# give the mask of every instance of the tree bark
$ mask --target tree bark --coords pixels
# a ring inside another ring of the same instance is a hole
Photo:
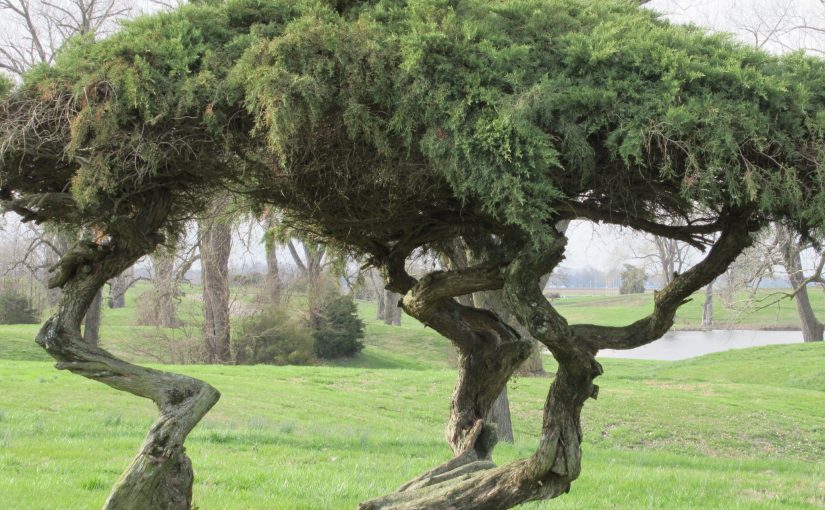
[[[457,456],[469,448],[477,447],[467,442],[468,435],[479,422],[485,429],[484,421],[513,371],[530,353],[530,342],[522,339],[515,330],[489,311],[459,304],[454,297],[482,290],[498,281],[499,273],[495,267],[468,268],[445,272],[435,272],[418,281],[407,274],[403,267],[403,261],[395,261],[387,270],[388,289],[403,294],[402,304],[404,311],[451,340],[457,351],[458,379],[453,393],[450,417],[446,430],[447,441]],[[493,446],[489,444],[479,459],[488,460]]]
[[[214,203],[209,218],[200,222],[200,249],[202,268],[203,308],[204,312],[204,340],[207,363],[227,363],[231,360],[229,311],[229,271],[228,262],[231,249],[231,225],[224,216],[226,205],[226,200],[219,200]]]
[[[110,232],[111,242],[105,245],[81,240],[63,257],[50,284],[63,290],[56,314],[46,321],[37,336],[36,342],[58,361],[56,367],[106,384],[116,389],[154,400],[161,414],[151,428],[137,456],[115,485],[104,506],[105,510],[159,509],[178,510],[191,510],[193,471],[183,445],[188,434],[219,398],[219,393],[206,383],[189,377],[141,367],[122,361],[106,351],[84,341],[81,335],[81,322],[105,283],[129,267],[139,258],[156,247],[163,237],[155,233],[165,219],[169,206],[169,197],[159,196],[147,201],[148,209],[137,212],[127,225],[120,223],[117,232]]]
[[[459,351],[459,382],[453,395],[453,412],[448,429],[448,441],[453,447],[455,458],[406,484],[393,493],[362,503],[360,510],[422,510],[427,509],[474,510],[502,510],[534,499],[548,499],[566,493],[581,471],[581,409],[587,399],[597,397],[599,387],[592,382],[602,373],[602,366],[594,359],[598,350],[607,348],[630,349],[662,337],[673,324],[676,311],[691,295],[720,275],[751,241],[751,233],[758,225],[743,221],[741,216],[732,211],[718,238],[704,259],[654,295],[654,310],[649,316],[624,327],[611,327],[588,324],[569,325],[544,296],[539,283],[542,275],[549,273],[562,260],[566,241],[561,234],[539,246],[529,243],[502,269],[478,266],[444,273],[432,273],[417,281],[406,275],[398,263],[390,265],[391,285],[398,289],[407,289],[403,304],[407,312],[451,339]],[[493,401],[502,391],[509,375],[529,353],[529,343],[521,342],[526,347],[518,348],[520,337],[494,314],[473,308],[468,309],[449,298],[471,292],[502,288],[509,312],[556,357],[558,368],[545,403],[539,445],[532,457],[498,467],[490,462],[490,452],[495,443],[495,432],[488,433],[481,414],[474,422],[466,409],[483,408],[488,412]],[[477,370],[474,362],[487,362],[484,369]],[[469,402],[461,400],[467,396],[476,398]],[[501,326],[507,327],[511,334],[503,333]],[[506,355],[520,350],[521,356]],[[486,341],[477,343],[486,332]]]
[[[825,330],[825,325],[817,319],[813,310],[808,293],[807,288],[804,283],[804,277],[799,246],[794,235],[785,226],[777,225],[778,235],[782,236],[782,242],[781,251],[786,271],[795,293],[794,297],[800,322],[804,342],[822,342]]]
[[[95,296],[86,313],[84,324],[83,338],[86,343],[96,346],[99,344],[102,309],[102,287]]]
[[[714,322],[713,297],[713,289],[714,283],[713,281],[707,285],[705,291],[705,301],[703,305],[702,316],[702,326],[707,327],[712,327]]]
[[[58,232],[57,234],[51,235],[49,240],[50,246],[49,255],[47,259],[47,263],[49,267],[54,267],[63,255],[68,251],[69,245],[69,239],[66,234]],[[47,302],[49,306],[56,306],[60,300],[61,290],[60,288],[49,288],[47,291]]]
[[[385,293],[383,290],[376,293],[376,320],[383,320],[385,313]]]
[[[109,308],[116,309],[124,308],[126,303],[125,296],[130,284],[133,280],[133,269],[130,268],[111,280],[110,281],[110,291],[108,304]]]
[[[145,309],[139,317],[140,324],[168,328],[179,328],[182,324],[177,314],[177,307],[179,296],[178,282],[174,266],[175,256],[170,253],[156,253],[150,257],[153,265],[152,289],[149,294]]]
[[[398,305],[400,298],[399,294],[387,289],[384,294],[383,315],[384,324],[391,325],[400,326],[401,314],[401,309]]]
[[[509,443],[514,443],[514,437],[512,423],[509,406],[509,401],[506,384],[503,389],[492,406],[486,418],[487,423],[496,425],[496,431],[498,440]]]

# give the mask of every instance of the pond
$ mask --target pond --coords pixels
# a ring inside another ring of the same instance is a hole
[[[647,345],[629,350],[612,350],[606,349],[599,352],[597,357],[624,358],[655,360],[682,360],[710,353],[766,345],[798,343],[803,342],[801,331],[728,330],[727,330],[708,330],[704,331],[670,331],[664,337]]]

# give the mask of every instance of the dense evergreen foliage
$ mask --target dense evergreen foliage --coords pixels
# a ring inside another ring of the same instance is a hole
[[[239,364],[251,364],[302,365],[311,364],[315,359],[313,352],[314,338],[307,327],[291,319],[284,311],[272,311],[244,319],[234,333],[232,348],[235,362]]]
[[[364,348],[363,340],[365,323],[358,317],[356,304],[350,295],[328,295],[322,302],[318,310],[317,324],[312,333],[315,340],[313,349],[316,356],[323,359],[331,359],[354,356]]]
[[[823,223],[825,215],[821,145],[825,123],[825,63],[796,54],[779,59],[696,29],[670,25],[624,1],[526,0],[503,2],[434,0],[355,2],[342,13],[322,1],[235,0],[225,3],[188,5],[174,12],[138,19],[102,43],[79,39],[59,55],[55,66],[36,68],[4,108],[1,188],[27,193],[63,193],[70,182],[71,198],[38,203],[42,215],[58,221],[114,223],[140,202],[141,192],[164,184],[176,198],[173,218],[202,205],[205,190],[224,180],[258,184],[248,191],[259,200],[306,210],[297,215],[305,223],[327,223],[315,233],[334,234],[336,218],[362,224],[371,209],[352,200],[372,201],[378,190],[386,195],[385,219],[362,230],[396,229],[415,221],[423,205],[432,211],[457,198],[468,213],[486,215],[542,238],[546,222],[575,205],[606,215],[632,210],[638,218],[705,208],[718,212],[722,205],[754,206],[767,217],[788,219],[801,230]],[[344,196],[350,203],[347,209],[334,206]],[[14,122],[31,114],[37,123]]]
[[[39,315],[36,310],[32,307],[30,301],[24,296],[10,290],[0,291],[0,324],[34,324],[39,322]]]

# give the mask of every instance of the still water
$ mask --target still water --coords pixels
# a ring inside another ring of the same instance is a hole
[[[681,360],[715,352],[759,346],[778,344],[801,343],[803,340],[801,331],[722,330],[712,330],[708,331],[670,331],[663,338],[644,346],[629,350],[612,350],[606,349],[598,352],[598,357],[625,358],[656,360]]]

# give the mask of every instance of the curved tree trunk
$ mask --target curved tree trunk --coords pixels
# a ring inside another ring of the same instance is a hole
[[[458,380],[453,392],[450,417],[446,430],[447,441],[457,457],[469,449],[478,450],[478,460],[489,461],[496,435],[484,424],[493,404],[500,395],[513,372],[530,354],[531,343],[523,338],[511,327],[490,311],[460,304],[453,298],[484,289],[488,279],[494,280],[499,276],[496,268],[471,268],[431,274],[417,282],[404,271],[402,264],[388,269],[388,288],[403,294],[402,305],[405,312],[451,340],[457,351]],[[486,430],[476,436],[490,442],[481,449],[467,439],[476,425]],[[471,274],[479,276],[465,282],[464,277]]]
[[[197,379],[141,367],[122,361],[106,351],[84,341],[81,335],[81,324],[86,313],[107,280],[116,276],[157,245],[161,238],[155,232],[165,217],[169,201],[154,197],[152,210],[140,212],[131,222],[135,225],[128,229],[121,224],[109,244],[99,244],[86,241],[77,242],[63,259],[49,285],[63,289],[56,314],[46,321],[37,336],[36,342],[58,361],[57,367],[106,384],[114,388],[153,400],[158,406],[160,415],[151,428],[137,456],[115,485],[103,508],[110,510],[156,509],[191,510],[193,471],[183,445],[188,434],[203,416],[217,401],[220,395],[214,388]]]
[[[622,328],[583,324],[570,326],[543,295],[539,280],[562,260],[566,240],[560,235],[542,247],[528,246],[502,269],[479,266],[442,273],[431,273],[417,282],[403,272],[397,261],[388,270],[393,276],[390,283],[397,289],[408,289],[403,301],[406,312],[451,339],[459,351],[459,381],[454,392],[448,440],[456,455],[453,459],[405,484],[393,493],[362,503],[359,510],[503,510],[531,500],[552,498],[567,492],[581,472],[581,410],[586,399],[598,397],[598,387],[592,382],[603,372],[594,355],[601,349],[630,349],[657,340],[672,327],[676,311],[693,293],[721,274],[743,249],[751,244],[751,225],[732,214],[706,258],[683,274],[676,275],[670,284],[654,296],[654,311],[648,316]],[[492,402],[501,392],[508,377],[529,352],[529,342],[525,342],[493,313],[460,305],[450,298],[467,293],[502,287],[509,312],[546,346],[558,362],[558,369],[546,399],[538,448],[530,458],[497,467],[491,461],[491,451],[496,439],[494,430],[484,424],[483,414],[474,414],[483,408],[488,413]]]

